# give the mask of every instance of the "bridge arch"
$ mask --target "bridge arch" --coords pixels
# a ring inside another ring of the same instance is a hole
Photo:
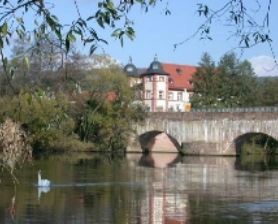
[[[151,130],[153,131],[148,131],[140,135],[139,136],[138,138],[140,146],[143,152],[179,152],[180,148],[180,145],[176,139],[170,135],[162,131],[156,130]]]
[[[244,144],[255,145],[253,146],[259,145],[257,146],[262,145],[261,150],[265,149],[267,154],[277,154],[278,152],[276,149],[278,146],[278,139],[275,138],[268,134],[261,132],[247,132],[249,133],[242,134],[238,136],[234,139],[234,144],[236,152],[236,155],[240,155],[242,151],[243,149],[244,151]],[[250,154],[257,153],[259,152],[255,151],[255,148],[253,152],[252,149],[245,149],[245,153]]]

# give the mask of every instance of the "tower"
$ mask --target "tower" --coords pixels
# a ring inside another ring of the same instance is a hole
[[[158,61],[157,56],[155,56],[155,58],[146,71],[146,72],[141,75],[143,82],[143,100],[145,105],[150,112],[162,112],[167,111],[168,105],[168,78],[169,74],[164,71],[162,64]]]
[[[139,74],[137,69],[135,65],[133,64],[132,59],[133,58],[129,57],[129,61],[127,65],[124,67],[124,71],[128,76],[129,83],[130,87],[132,87],[140,83],[141,83],[141,81],[140,74]]]

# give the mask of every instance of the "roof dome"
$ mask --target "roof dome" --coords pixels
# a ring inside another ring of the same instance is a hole
[[[164,70],[162,65],[158,60],[156,55],[154,59],[154,60],[150,65],[145,74],[153,74],[168,75]]]
[[[136,67],[132,62],[132,58],[130,56],[129,63],[124,67],[124,71],[130,76],[138,76],[138,71]]]

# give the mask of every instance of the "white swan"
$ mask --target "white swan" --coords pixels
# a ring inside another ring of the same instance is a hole
[[[38,173],[38,187],[49,187],[51,183],[49,180],[45,179],[41,179],[41,170],[39,170]]]

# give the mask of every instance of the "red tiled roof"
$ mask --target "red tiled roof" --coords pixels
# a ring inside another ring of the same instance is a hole
[[[182,65],[174,64],[162,63],[162,64],[164,71],[170,75],[169,88],[172,89],[192,89],[192,86],[190,82],[191,79],[193,74],[196,72],[197,68],[198,67],[187,65]]]

